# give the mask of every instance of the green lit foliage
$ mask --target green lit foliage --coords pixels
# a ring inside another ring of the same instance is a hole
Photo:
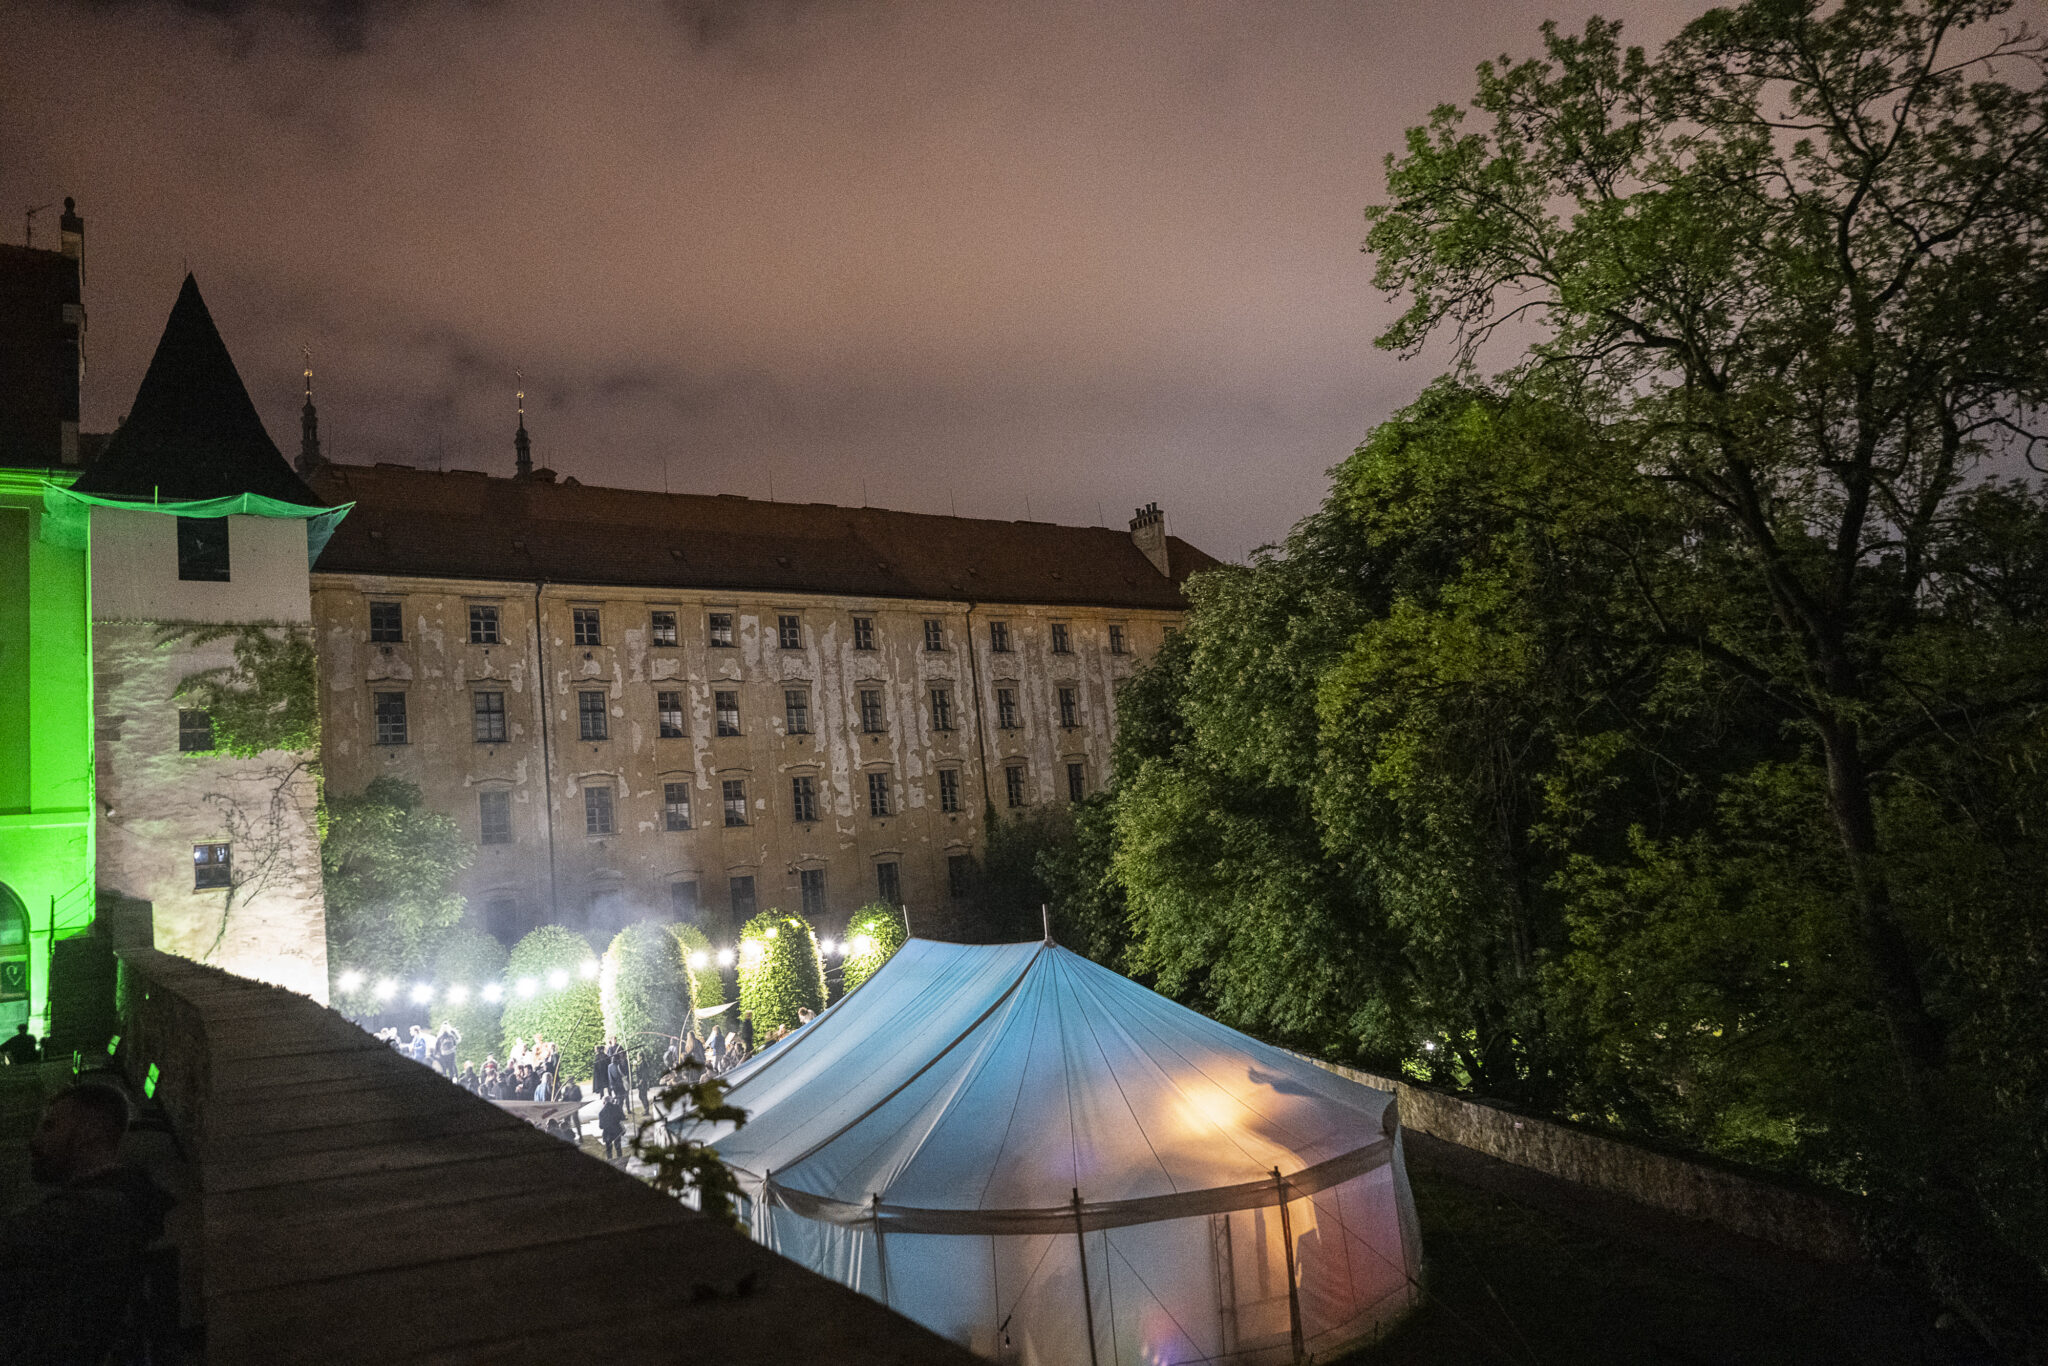
[[[508,1046],[513,1039],[531,1041],[537,1033],[558,1046],[564,1076],[589,1081],[588,1070],[596,1049],[605,1039],[605,1025],[597,980],[584,974],[585,965],[594,961],[597,955],[582,937],[560,926],[541,926],[523,937],[510,952],[506,972],[508,988],[502,1019],[502,1036]],[[537,993],[529,998],[516,990],[519,981],[530,978],[539,984]],[[548,985],[551,972],[567,975],[567,985],[558,988]]]
[[[874,903],[860,909],[848,923],[843,943],[848,947],[843,962],[843,979],[842,994],[852,991],[875,973],[903,945],[907,938],[900,909],[883,903]]]
[[[315,649],[310,629],[303,626],[225,625],[181,628],[165,635],[161,643],[197,646],[232,638],[235,663],[198,672],[182,678],[174,692],[176,699],[210,714],[216,753],[248,758],[269,751],[317,752],[319,744]]]
[[[613,939],[602,960],[599,982],[604,1029],[634,1052],[645,1051],[655,1056],[694,1031],[694,984],[678,941],[661,923],[642,921],[626,926]]]
[[[373,975],[415,976],[425,972],[439,935],[462,920],[464,902],[454,889],[457,877],[472,859],[471,846],[451,817],[422,807],[418,787],[394,778],[377,778],[360,794],[329,798],[321,857],[331,975],[353,969]]]
[[[703,930],[697,925],[687,922],[671,922],[665,927],[676,941],[693,978],[696,1003],[699,1009],[724,1005],[727,1000],[722,969],[717,965],[714,948]]]
[[[675,1197],[691,1197],[701,1213],[729,1227],[738,1228],[737,1201],[741,1188],[717,1153],[696,1135],[729,1122],[735,1130],[746,1124],[747,1112],[724,1101],[729,1086],[721,1080],[708,1078],[694,1083],[679,1083],[660,1091],[654,1109],[667,1120],[651,1116],[640,1123],[631,1142],[634,1156],[653,1170],[645,1178],[653,1187]],[[677,1127],[673,1137],[665,1131],[669,1122]]]
[[[798,1009],[822,1010],[826,1002],[822,963],[814,931],[802,917],[772,909],[756,915],[742,930],[739,957],[739,1007],[743,1015],[751,1017],[759,1039],[778,1028],[798,1026]]]
[[[433,955],[433,977],[439,983],[463,985],[469,992],[463,1005],[449,1006],[444,993],[436,995],[431,1024],[436,1031],[451,1022],[459,1033],[457,1063],[481,1064],[488,1056],[501,1055],[502,1006],[484,999],[481,988],[503,980],[508,952],[493,936],[471,927],[457,925],[441,937]]]

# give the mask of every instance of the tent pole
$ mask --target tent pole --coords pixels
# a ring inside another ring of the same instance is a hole
[[[1073,1205],[1075,1216],[1086,1329],[1088,1336],[1090,1366],[1099,1366],[1095,1337],[1095,1332],[1085,1247],[1085,1229],[1082,1218],[1082,1203],[1076,1186],[1073,1190]]]
[[[871,1193],[878,1267],[882,1291],[882,1301],[886,1307],[891,1307],[886,1258],[883,1235],[879,1193]]]
[[[1286,1185],[1277,1166],[1272,1171],[1279,1198],[1279,1211],[1286,1262],[1293,1362],[1298,1366],[1304,1361],[1304,1337],[1298,1292],[1296,1268]]]

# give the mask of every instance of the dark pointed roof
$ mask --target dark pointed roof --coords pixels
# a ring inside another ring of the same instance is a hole
[[[126,421],[75,484],[75,491],[103,496],[185,501],[252,493],[307,507],[325,504],[293,470],[265,430],[194,280],[188,273]]]

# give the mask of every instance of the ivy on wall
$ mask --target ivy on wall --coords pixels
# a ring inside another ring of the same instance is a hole
[[[798,1026],[798,1009],[822,1010],[826,1001],[822,963],[813,929],[801,916],[770,909],[751,918],[742,930],[739,966],[739,1004],[742,1015],[751,1016],[758,1038],[778,1028]]]
[[[160,647],[176,643],[196,647],[222,640],[233,640],[234,662],[183,676],[174,691],[176,700],[209,713],[213,729],[214,753],[249,759],[271,750],[317,752],[319,741],[315,648],[310,630],[304,626],[186,624],[175,625],[159,638]]]

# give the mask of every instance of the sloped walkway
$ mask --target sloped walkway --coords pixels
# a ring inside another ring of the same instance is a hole
[[[184,1250],[203,1311],[208,1363],[602,1362],[969,1363],[976,1358],[868,1299],[815,1275],[448,1083],[307,998],[147,950],[123,950],[130,971],[123,1059],[138,1084],[155,1064],[158,1095],[187,1144],[199,1177],[198,1246]]]

